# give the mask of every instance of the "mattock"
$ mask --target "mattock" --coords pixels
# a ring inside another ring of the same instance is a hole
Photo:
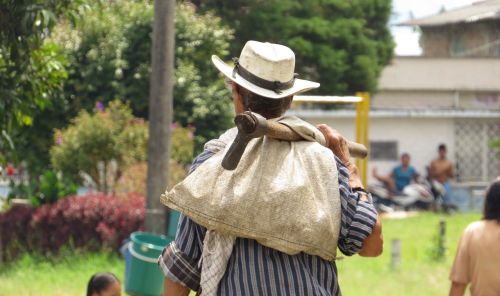
[[[289,141],[300,141],[305,139],[287,126],[276,121],[266,119],[262,116],[256,113],[250,111],[246,111],[237,115],[234,121],[238,130],[238,133],[234,141],[224,157],[222,164],[223,168],[227,170],[234,170],[237,166],[250,140],[256,138],[267,136],[275,139]],[[367,156],[368,152],[364,145],[346,140],[350,154],[356,158],[364,158]]]

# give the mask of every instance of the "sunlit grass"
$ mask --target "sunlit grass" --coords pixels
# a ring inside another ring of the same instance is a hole
[[[379,258],[362,258],[358,256],[347,258],[338,262],[340,285],[344,295],[447,295],[450,283],[448,277],[459,239],[464,228],[471,222],[480,218],[479,214],[440,215],[425,213],[417,216],[400,220],[383,220],[384,246],[384,252]],[[436,238],[440,219],[444,219],[446,223],[446,257],[440,261],[432,260],[432,253],[436,246]],[[391,250],[391,241],[396,238],[401,240],[401,265],[399,269],[393,271],[390,266]]]

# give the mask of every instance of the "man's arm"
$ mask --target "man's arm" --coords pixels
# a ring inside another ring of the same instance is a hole
[[[342,252],[347,255],[351,255],[359,252],[360,256],[373,257],[380,255],[383,249],[383,240],[381,223],[373,206],[368,200],[367,196],[363,191],[353,192],[351,188],[363,188],[363,185],[359,177],[357,167],[351,163],[346,141],[338,132],[325,125],[318,125],[318,129],[324,134],[329,148],[331,149],[338,159],[337,163],[339,171],[339,188],[341,192],[343,211],[341,234],[341,238],[339,241],[339,247]]]
[[[165,276],[164,285],[164,296],[188,296],[190,291],[188,288],[180,284],[173,281],[166,277]]]
[[[361,250],[358,254],[363,257],[376,257],[382,254],[383,250],[383,241],[382,226],[381,222],[380,217],[377,217],[376,223],[370,235],[363,241],[363,245]],[[362,187],[362,183],[360,177],[359,177],[357,168],[354,165],[350,170],[350,181],[351,187]],[[361,193],[360,201],[368,201],[367,194]]]
[[[454,167],[452,162],[450,160],[449,162],[448,177],[451,179],[455,178],[454,177]]]
[[[360,256],[365,257],[376,257],[382,254],[383,250],[383,241],[382,226],[380,218],[378,217],[374,228],[373,229],[371,234],[364,240],[362,249],[359,253]]]

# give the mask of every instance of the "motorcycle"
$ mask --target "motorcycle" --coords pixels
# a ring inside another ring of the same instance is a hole
[[[380,184],[374,184],[369,186],[369,191],[371,192],[375,206],[379,212],[391,212],[397,210],[437,210],[442,204],[442,198],[445,192],[443,185],[436,181],[427,179],[425,179],[418,182],[410,184],[403,188],[402,192],[393,193],[384,186]]]

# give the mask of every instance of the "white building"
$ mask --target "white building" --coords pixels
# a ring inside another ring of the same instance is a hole
[[[399,155],[405,151],[412,156],[412,163],[421,174],[426,174],[426,167],[437,154],[437,146],[442,143],[447,145],[450,159],[457,165],[457,181],[488,181],[500,174],[500,164],[493,150],[488,146],[491,139],[500,136],[500,58],[397,57],[384,70],[379,81],[379,90],[372,98],[372,107],[370,113],[370,128],[369,133],[371,156],[369,163],[369,182],[374,182],[370,171],[376,166],[381,173],[388,173],[399,161]],[[335,128],[350,139],[355,139],[355,113],[353,107],[334,110],[322,110],[313,106],[302,106],[289,111],[312,123],[325,123]]]

